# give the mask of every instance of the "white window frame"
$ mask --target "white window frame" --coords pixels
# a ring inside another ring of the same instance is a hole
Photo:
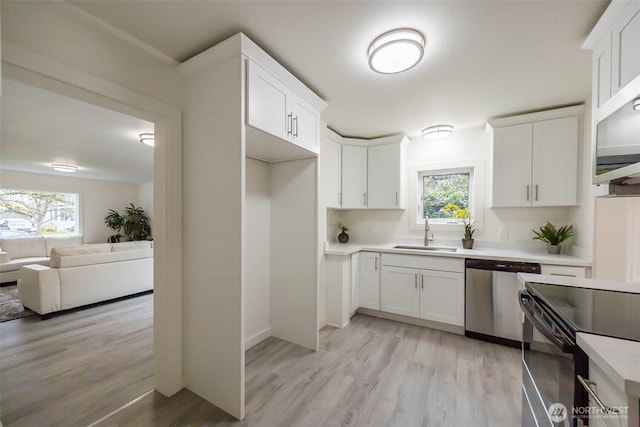
[[[424,164],[410,168],[410,199],[409,212],[410,230],[424,230],[424,219],[422,215],[422,176],[427,175],[469,173],[469,207],[475,229],[481,230],[483,217],[485,184],[485,162],[481,159],[470,159],[458,161]],[[462,223],[444,219],[429,219],[430,230],[462,231],[464,227]]]

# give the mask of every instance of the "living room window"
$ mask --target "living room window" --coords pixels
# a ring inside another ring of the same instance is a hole
[[[34,235],[79,235],[78,212],[78,194],[6,189],[0,189],[0,237],[16,237]]]

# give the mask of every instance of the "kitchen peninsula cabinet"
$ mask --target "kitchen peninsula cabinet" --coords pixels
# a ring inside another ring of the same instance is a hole
[[[184,87],[183,117],[184,243],[184,298],[189,310],[184,313],[184,386],[238,419],[245,416],[245,349],[271,336],[314,350],[318,349],[319,338],[318,299],[318,147],[320,127],[312,116],[326,107],[326,103],[243,34],[239,33],[179,65]],[[316,112],[309,116],[304,108]]]
[[[487,129],[493,136],[493,146],[492,207],[529,207],[574,206],[578,205],[578,180],[581,126],[583,106],[577,106],[488,121]]]

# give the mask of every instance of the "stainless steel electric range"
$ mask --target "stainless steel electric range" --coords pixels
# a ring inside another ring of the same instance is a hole
[[[522,352],[523,376],[523,427],[536,426],[577,426],[588,425],[588,418],[574,417],[572,412],[579,413],[578,408],[586,408],[589,404],[588,390],[581,379],[588,378],[589,370],[588,358],[576,343],[576,333],[581,332],[604,335],[629,340],[640,341],[640,293],[594,289],[580,287],[527,282],[524,290],[519,293],[519,302],[524,314]],[[554,417],[554,410],[565,407],[570,415],[558,422],[561,417]]]

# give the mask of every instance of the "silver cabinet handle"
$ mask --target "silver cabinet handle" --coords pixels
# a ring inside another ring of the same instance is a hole
[[[607,414],[611,413],[615,413],[619,412],[616,409],[606,406],[600,399],[596,394],[594,390],[589,385],[596,385],[596,383],[592,381],[584,379],[581,375],[577,375],[578,380],[588,393],[593,399],[603,412]]]
[[[526,201],[529,201],[530,199],[530,187],[528,184],[526,187]]]
[[[420,277],[421,281],[421,289],[424,289],[424,275],[421,274],[420,276],[422,277]]]
[[[376,257],[374,257],[374,268],[377,272],[378,268],[378,258]]]
[[[535,186],[535,201],[538,201],[539,191],[539,187],[537,183]]]
[[[292,113],[291,113],[287,115],[287,135],[292,135],[293,131]]]
[[[367,193],[363,193],[363,205],[366,206],[367,204]]]
[[[418,286],[418,273],[415,273],[414,277],[415,281],[415,287],[417,290]]]
[[[399,203],[399,195],[397,191],[395,194],[396,198],[395,201],[396,207]]]
[[[293,135],[294,137],[298,137],[298,116],[295,116],[293,119],[293,124],[292,128],[294,129],[293,131]]]
[[[338,193],[339,199],[339,203],[341,206],[342,202],[342,193],[340,193],[342,192]]]

